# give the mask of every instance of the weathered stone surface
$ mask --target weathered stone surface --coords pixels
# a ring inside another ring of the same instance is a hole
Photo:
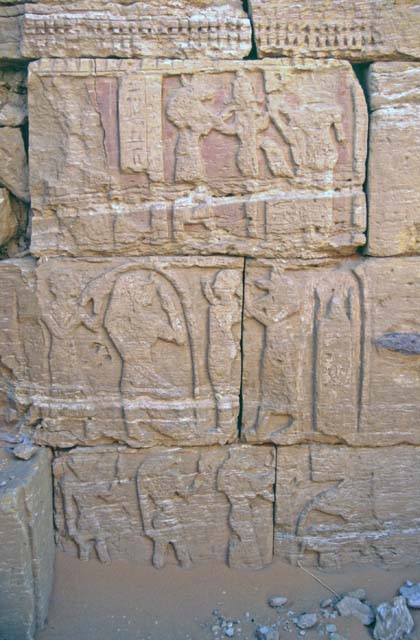
[[[342,617],[348,617],[353,616],[360,620],[361,623],[368,626],[374,622],[375,616],[371,606],[362,602],[356,597],[346,595],[337,603],[336,608]]]
[[[19,128],[7,127],[0,127],[0,185],[8,188],[17,198],[26,202],[29,201],[28,170],[26,153],[23,140],[22,134]]]
[[[415,584],[405,584],[400,588],[399,593],[406,599],[407,605],[411,608],[420,609],[420,583]]]
[[[368,254],[382,256],[420,253],[420,109],[420,64],[402,63],[375,63],[370,69],[368,76],[368,86],[371,114],[368,181],[369,218]]]
[[[16,460],[11,453],[0,448],[0,637],[9,640],[32,640],[34,633],[44,625],[47,615],[52,582],[55,547],[54,543],[52,505],[52,490],[50,457],[46,449],[39,450],[30,461]]]
[[[298,56],[344,58],[359,61],[406,58],[420,58],[420,18],[418,0],[249,0],[251,9],[257,47],[260,56]]]
[[[10,193],[7,189],[0,188],[0,249],[5,246],[8,242],[16,236],[19,226],[19,222],[13,204]]]
[[[243,9],[241,0],[117,0],[104,2],[100,0],[36,0],[29,3],[19,3],[15,6],[0,6],[0,56],[12,59],[50,57],[109,57],[132,58],[142,57],[163,58],[241,58],[247,55],[251,48],[251,32],[250,21]]]
[[[4,67],[0,67],[0,126],[10,126],[15,127],[22,126],[27,120],[26,72],[16,69]]]
[[[270,447],[251,447],[238,445],[227,447],[176,449],[154,449],[147,452],[124,448],[80,448],[59,455],[54,462],[56,514],[59,544],[65,549],[78,548],[79,558],[86,560],[95,553],[101,561],[108,562],[115,558],[123,558],[140,563],[152,561],[155,567],[160,568],[173,559],[186,568],[194,563],[211,560],[224,562],[227,558],[231,567],[259,568],[271,561],[273,528],[274,449]]]
[[[410,634],[414,627],[414,622],[403,597],[395,597],[391,603],[384,602],[377,607],[377,615],[375,627],[373,633],[374,640],[403,640]]]
[[[386,564],[411,564],[419,558],[420,520],[418,507],[420,495],[420,447],[400,446],[381,448],[354,448],[313,444],[279,448],[277,452],[277,471],[275,553],[294,562],[298,560],[306,564],[317,563],[323,567],[334,567],[350,562],[382,562]]]
[[[170,443],[185,445],[223,443],[236,439],[239,408],[243,259],[217,257],[114,259],[54,259],[42,261],[37,269],[32,261],[4,261],[0,266],[3,314],[0,329],[0,355],[4,370],[2,377],[6,407],[15,417],[15,423],[30,425],[41,418],[34,437],[37,443],[66,447],[81,444],[124,442],[136,447]]]
[[[243,385],[243,438],[249,442],[271,442],[282,444],[317,441],[365,446],[382,446],[397,443],[420,443],[418,424],[420,392],[419,366],[420,348],[420,258],[355,260],[333,266],[306,267],[290,261],[256,260],[247,262],[246,273]]]
[[[365,169],[367,118],[364,96],[349,63],[336,61],[278,62],[162,62],[99,60],[43,61],[30,64],[31,192],[34,212],[32,250],[37,255],[133,255],[229,253],[268,256],[306,256],[350,253],[365,240],[365,199],[362,187]]]

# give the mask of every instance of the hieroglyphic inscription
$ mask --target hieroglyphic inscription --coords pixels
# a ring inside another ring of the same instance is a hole
[[[120,124],[119,131],[120,139],[121,167],[122,171],[147,172],[152,181],[163,181],[162,133],[161,98],[161,78],[157,76],[128,76],[122,78],[119,87],[119,104]]]
[[[95,555],[104,563],[119,557],[137,562],[152,562],[157,569],[174,560],[183,567],[207,560],[227,561],[231,567],[260,568],[272,560],[274,480],[274,450],[270,447],[229,446],[224,448],[153,449],[148,452],[122,448],[78,448],[68,454],[59,454],[54,463],[55,491],[57,506],[56,521],[60,545],[66,549],[76,547],[80,558],[86,560]]]

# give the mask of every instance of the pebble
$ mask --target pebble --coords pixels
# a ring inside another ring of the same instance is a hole
[[[330,640],[348,640],[345,637],[337,633],[332,633],[334,634],[330,634],[329,639]]]
[[[280,635],[279,630],[274,626],[268,627],[270,626],[262,626],[256,629],[256,638],[259,640],[280,640]]]
[[[383,602],[377,607],[376,614],[376,623],[374,628],[373,637],[377,640],[401,640],[411,633],[414,626],[414,622],[408,609],[405,598],[402,595],[393,599],[392,603]]]
[[[275,608],[281,607],[285,605],[288,601],[288,598],[283,596],[273,596],[269,598],[268,603],[270,607]]]
[[[299,616],[296,620],[296,625],[299,629],[303,629],[303,630],[312,628],[316,625],[318,621],[318,617],[316,613],[304,613]]]
[[[327,633],[334,633],[338,630],[337,629],[336,625],[332,624],[327,624],[325,628],[326,628]]]
[[[400,595],[405,598],[409,607],[418,609],[420,606],[420,583],[416,584],[406,582],[406,584],[401,587],[399,591]]]
[[[371,607],[358,599],[350,596],[345,596],[337,603],[336,607],[341,616],[346,617],[353,616],[360,620],[363,624],[367,626],[373,623],[375,619],[374,613]]]
[[[225,631],[225,636],[228,637],[234,637],[235,631],[232,627],[228,627]]]
[[[362,588],[358,588],[347,593],[348,596],[356,598],[362,601],[365,601],[367,596],[366,590]]]
[[[328,598],[320,601],[320,607],[324,609],[332,606],[333,604],[333,600],[332,598]]]
[[[17,445],[13,448],[13,455],[17,458],[23,460],[28,460],[32,458],[35,454],[38,448],[37,446],[29,442],[24,442]]]

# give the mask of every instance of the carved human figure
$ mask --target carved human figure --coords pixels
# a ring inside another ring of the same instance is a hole
[[[309,182],[313,180],[325,186],[331,184],[333,177],[333,171],[337,163],[339,155],[339,146],[345,139],[342,110],[338,107],[321,102],[307,102],[291,106],[286,102],[283,95],[279,93],[273,93],[268,96],[268,107],[271,119],[284,140],[289,146],[296,176]],[[267,142],[264,146],[271,170],[276,172],[276,149]]]
[[[161,568],[165,565],[169,547],[172,546],[179,564],[184,567],[191,567],[192,561],[188,547],[184,525],[182,520],[181,505],[201,486],[202,476],[199,468],[194,475],[183,473],[182,464],[182,456],[175,454],[153,456],[140,465],[137,475],[137,491],[144,532],[154,543],[152,562],[156,568]]]
[[[78,352],[76,331],[84,322],[85,317],[79,304],[80,284],[73,274],[62,271],[51,273],[47,280],[49,291],[52,297],[49,304],[46,308],[42,318],[51,336],[50,348],[48,356],[50,379],[53,385],[59,384],[62,389],[68,385],[70,392],[76,386],[82,388],[84,378]]]
[[[207,135],[213,130],[229,133],[230,131],[224,121],[231,116],[233,107],[231,106],[226,107],[219,113],[214,112],[206,103],[214,99],[216,95],[216,91],[208,86],[201,78],[181,76],[181,86],[170,93],[166,107],[166,114],[169,120],[177,127],[178,131],[175,153],[175,182],[201,182],[205,173],[200,145],[201,138]]]
[[[274,428],[269,424],[273,415],[280,417],[276,426],[279,429],[288,428],[297,416],[298,403],[297,392],[299,361],[300,318],[299,314],[302,305],[300,292],[292,279],[276,267],[271,270],[270,276],[253,282],[257,287],[266,292],[261,296],[248,297],[246,308],[247,315],[254,318],[265,327],[265,337],[262,358],[263,369],[261,382],[262,388],[262,396],[256,420],[255,429],[265,434],[270,432]]]
[[[217,419],[218,427],[222,429],[225,419],[230,423],[232,418],[231,411],[227,399],[232,393],[232,380],[234,364],[238,354],[238,342],[235,338],[234,328],[241,320],[242,281],[240,272],[224,269],[217,272],[212,283],[207,280],[202,280],[202,287],[204,295],[209,303],[207,364],[209,376],[215,396],[217,409]]]
[[[174,398],[180,395],[180,390],[166,379],[156,368],[153,356],[153,349],[159,340],[182,345],[186,342],[186,330],[184,322],[179,315],[179,308],[174,299],[174,292],[170,285],[166,284],[153,273],[141,271],[131,271],[119,276],[114,286],[104,320],[105,326],[122,359],[121,391],[125,396],[142,395],[154,397]]]
[[[257,466],[255,457],[239,449],[231,449],[227,458],[218,471],[217,480],[217,489],[225,494],[230,503],[229,522],[231,533],[228,552],[230,566],[246,566],[252,568],[260,568],[265,565],[264,552],[260,545],[256,528],[258,524],[254,520],[252,504],[258,497],[273,503],[274,498],[272,485],[273,479],[272,469]]]
[[[257,97],[254,87],[251,81],[244,71],[237,71],[233,86],[234,122],[232,126],[232,134],[236,134],[239,140],[239,147],[237,155],[237,164],[243,176],[250,177],[258,177],[259,173],[259,163],[258,159],[259,143],[258,134],[268,128],[270,120],[269,116],[264,107],[265,99]]]
[[[99,560],[105,564],[111,561],[107,544],[107,536],[100,518],[97,513],[103,511],[103,505],[112,495],[112,482],[103,487],[102,483],[96,483],[94,492],[87,492],[82,484],[66,483],[65,477],[61,485],[62,491],[63,505],[66,517],[66,525],[68,534],[77,545],[80,560],[88,561],[93,548],[96,552]]]

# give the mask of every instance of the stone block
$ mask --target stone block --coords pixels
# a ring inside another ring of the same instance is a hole
[[[251,30],[249,18],[244,11],[241,0],[117,0],[104,2],[100,0],[36,0],[29,3],[19,3],[15,6],[0,6],[0,56],[11,59],[21,59],[73,57],[162,58],[241,58],[247,55],[251,48]]]
[[[420,58],[420,17],[417,0],[249,0],[257,48],[259,56],[300,56],[330,58],[345,58],[356,62],[387,59]]]
[[[339,567],[350,562],[376,562],[392,565],[412,565],[419,562],[420,520],[418,507],[420,495],[420,448],[404,445],[379,449],[312,444],[278,448],[274,553],[291,561],[318,565],[325,568]]]
[[[362,187],[364,181],[367,131],[367,111],[363,93],[348,62],[334,61],[288,61],[208,62],[84,60],[43,60],[30,64],[31,189],[33,217],[32,252],[36,255],[84,255],[235,254],[272,257],[347,254],[365,242],[365,198]]]
[[[0,269],[5,296],[0,303],[4,310],[0,327],[0,351],[5,404],[11,421],[23,427],[37,426],[34,438],[38,443],[59,447],[117,442],[123,442],[135,447],[163,444],[196,445],[223,443],[236,439],[239,404],[241,358],[240,347],[243,282],[243,259],[216,257],[101,259],[44,259],[36,268],[34,260],[4,261]]]
[[[0,637],[9,640],[33,640],[35,632],[42,628],[46,620],[52,583],[55,548],[53,527],[51,465],[50,454],[42,448],[28,461],[16,460],[12,454],[0,448]]]
[[[384,256],[420,253],[420,63],[396,62],[392,63],[377,63],[371,66],[368,76],[368,89],[371,115],[369,146],[368,185],[369,217],[368,253],[372,255]]]
[[[274,447],[227,446],[183,449],[165,448],[137,451],[125,447],[91,448],[77,448],[70,452],[58,454],[54,462],[56,517],[59,546],[71,552],[77,548],[80,559],[86,560],[95,555],[104,563],[119,557],[139,564],[152,561],[156,569],[175,561],[185,567],[205,561],[228,562],[231,567],[259,568],[271,562],[273,533],[274,470]]]
[[[313,266],[285,261],[261,260],[247,261],[246,271],[243,380],[243,438],[248,442],[271,442],[288,445],[304,442],[344,443],[359,446],[380,446],[402,443],[420,444],[418,421],[420,406],[420,258],[390,259],[351,260],[334,265]]]

